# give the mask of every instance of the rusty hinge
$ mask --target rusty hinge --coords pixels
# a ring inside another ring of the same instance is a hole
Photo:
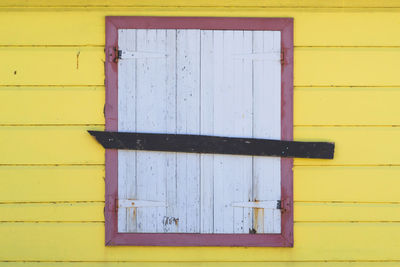
[[[106,58],[107,62],[111,62],[118,63],[118,60],[122,58],[121,57],[122,52],[120,49],[119,51],[117,47],[108,47],[106,51]]]
[[[291,208],[293,201],[289,199],[281,199],[283,200],[279,201],[281,213],[287,212],[286,211],[291,209]]]
[[[280,54],[280,57],[281,65],[284,65],[284,51],[282,50]]]

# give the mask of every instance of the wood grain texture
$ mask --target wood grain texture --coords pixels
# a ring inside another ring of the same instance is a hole
[[[255,74],[252,80],[253,86],[253,107],[251,112],[253,115],[253,125],[252,130],[254,138],[264,138],[281,139],[281,65],[279,60],[268,61],[262,60],[254,60],[252,62]],[[254,200],[277,200],[281,199],[281,158],[253,157],[252,166],[253,164],[253,185],[252,192]],[[266,232],[281,233],[281,211],[272,209],[255,209],[253,216],[253,224],[257,225],[256,228],[257,232],[268,233]],[[253,54],[271,52],[280,54],[281,50],[281,32],[256,32],[253,36]]]
[[[104,246],[104,223],[0,223],[0,230],[3,242],[0,254],[1,260],[12,260],[16,258],[20,260],[75,261],[151,261],[155,262],[162,261],[230,261],[290,261],[294,258],[299,261],[326,260],[324,261],[341,260],[346,261],[369,260],[373,259],[379,261],[388,259],[400,261],[398,253],[399,248],[398,239],[400,235],[400,223],[295,223],[294,230],[295,247],[290,249],[284,248],[247,248],[213,247],[209,248],[199,247],[159,247],[156,254],[154,247],[125,247],[109,248]],[[23,255],[19,251],[24,251]]]
[[[119,41],[122,54],[138,54],[142,57],[123,57],[119,63],[119,131],[157,132],[175,132],[179,134],[200,134],[201,122],[205,124],[203,131],[237,137],[280,138],[280,102],[280,34],[276,32],[174,30],[119,30]],[[232,206],[233,202],[280,199],[280,159],[261,159],[243,156],[222,155],[214,156],[214,162],[203,162],[206,166],[200,166],[200,154],[177,153],[175,165],[169,163],[169,158],[174,161],[175,153],[135,151],[119,151],[119,178],[120,198],[162,202],[167,207],[124,208],[119,210],[119,232],[201,232],[200,224],[208,231],[220,233],[245,233],[254,228],[261,233],[280,233],[280,211],[257,209],[257,214],[252,219],[252,209]],[[200,191],[200,169],[208,169],[212,165],[216,171],[202,176],[214,187],[209,191]],[[203,61],[210,69],[201,68]],[[201,211],[212,217],[203,218]],[[204,54],[204,48],[212,55]],[[175,223],[176,228],[168,226]]]

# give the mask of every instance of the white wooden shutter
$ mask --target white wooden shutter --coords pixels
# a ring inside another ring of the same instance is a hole
[[[118,131],[123,132],[134,131],[138,132],[192,134],[280,139],[281,123],[280,31],[154,30],[119,30],[119,48],[122,52],[118,65]],[[247,233],[254,230],[258,233],[280,233],[281,220],[277,202],[281,197],[280,158],[162,152],[120,151],[118,155],[118,232],[173,232],[196,233]]]

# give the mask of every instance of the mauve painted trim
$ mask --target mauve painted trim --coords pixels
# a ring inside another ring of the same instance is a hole
[[[106,130],[114,131],[118,131],[118,65],[112,62],[113,53],[112,52],[114,47],[118,47],[118,28],[112,23],[110,18],[106,18],[106,44],[105,51],[106,55],[105,66],[105,78],[106,98],[104,110],[106,125]],[[115,207],[116,207],[116,200],[118,196],[118,150],[112,149],[107,149],[105,153],[105,208],[104,212],[105,220],[105,244],[110,245],[115,235],[118,231],[118,218]]]
[[[188,29],[231,30],[272,30],[281,31],[281,42],[284,55],[281,73],[281,140],[293,140],[293,18],[240,18],[190,17],[106,17],[106,45],[105,49],[106,55],[105,70],[106,104],[105,108],[106,126],[106,131],[118,131],[118,65],[109,59],[115,55],[111,51],[118,46],[118,29]],[[281,234],[201,234],[179,233],[118,233],[118,227],[116,205],[116,201],[118,197],[118,150],[106,149],[106,180],[105,213],[105,245],[110,246],[122,245],[127,246],[232,246],[277,247],[293,247],[293,159],[281,158],[281,197],[282,203]]]

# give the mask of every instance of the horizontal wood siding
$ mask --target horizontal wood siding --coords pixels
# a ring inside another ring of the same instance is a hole
[[[400,121],[398,100],[400,96],[400,2],[392,0],[306,1],[204,0],[183,1],[69,0],[42,1],[7,0],[0,3],[0,110],[0,234],[0,266],[64,267],[105,266],[171,267],[284,266],[302,267],[309,266],[393,267],[400,265]],[[85,130],[104,130],[104,48],[106,15],[289,17],[294,17],[294,136],[296,140],[336,141],[335,159],[331,161],[296,159],[294,163],[294,248],[264,248],[104,247],[104,150]]]

